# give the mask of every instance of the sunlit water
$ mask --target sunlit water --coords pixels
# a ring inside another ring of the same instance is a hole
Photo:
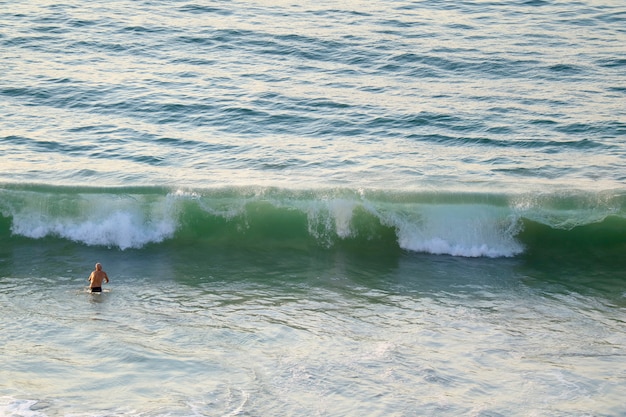
[[[332,186],[406,189],[460,188],[537,190],[560,188],[607,189],[624,186],[625,91],[624,6],[607,0],[556,4],[541,1],[492,3],[482,1],[451,4],[436,2],[318,2],[307,4],[295,2],[140,2],[118,1],[104,4],[5,3],[0,13],[3,75],[0,85],[2,180],[71,184],[123,185],[135,184],[206,187],[249,184],[291,187]]]
[[[356,266],[345,260],[321,259],[316,270],[295,267],[297,261],[274,267],[274,276],[259,263],[246,267],[232,266],[229,275],[213,262],[195,280],[146,268],[147,277],[119,274],[104,294],[90,294],[81,289],[84,282],[68,276],[51,279],[3,279],[0,289],[3,308],[2,387],[4,413],[21,411],[28,415],[554,415],[619,415],[623,412],[624,310],[600,298],[538,284],[516,272],[518,262],[457,261],[407,256],[391,271],[350,271]]]
[[[21,416],[626,416],[623,398],[626,381],[626,262],[626,106],[626,6],[614,1],[548,2],[316,1],[157,2],[146,1],[0,3],[0,415]],[[104,294],[88,294],[86,277],[97,260],[112,278]]]

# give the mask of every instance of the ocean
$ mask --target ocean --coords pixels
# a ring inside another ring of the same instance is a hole
[[[626,66],[626,5],[614,0],[548,1],[315,1],[265,0],[67,1],[0,1],[0,415],[30,417],[67,416],[626,416]],[[101,294],[90,294],[87,278],[98,261],[111,279]]]

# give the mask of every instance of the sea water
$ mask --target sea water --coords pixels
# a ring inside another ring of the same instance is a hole
[[[547,2],[321,1],[143,1],[0,2],[0,416],[626,416],[623,395],[626,384],[626,6],[614,1]],[[98,261],[112,279],[101,294],[89,294],[87,277]]]

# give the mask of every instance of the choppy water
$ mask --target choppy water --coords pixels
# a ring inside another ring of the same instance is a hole
[[[621,392],[626,388],[626,260],[626,6],[614,1],[546,2],[319,1],[312,4],[284,1],[228,2],[151,1],[73,2],[0,2],[0,414],[22,416],[163,415],[625,416]],[[96,260],[103,263],[113,282],[101,296],[85,292],[86,278]]]

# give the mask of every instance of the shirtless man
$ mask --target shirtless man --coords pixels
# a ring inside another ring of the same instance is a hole
[[[94,271],[90,275],[88,279],[90,282],[90,288],[91,292],[102,292],[102,283],[104,279],[106,283],[109,283],[109,279],[105,271],[102,270],[102,266],[100,263],[96,263]]]

